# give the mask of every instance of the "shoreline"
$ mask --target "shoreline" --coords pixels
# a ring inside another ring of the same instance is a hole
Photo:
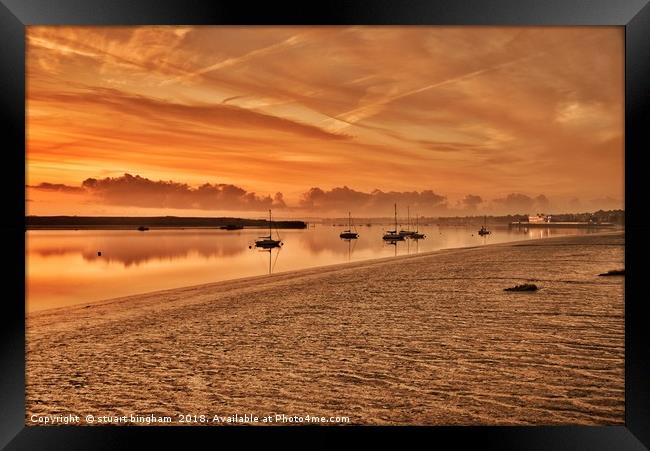
[[[46,226],[30,225],[25,228],[26,231],[43,231],[74,230],[79,231],[98,230],[113,231],[111,230],[128,231],[138,231],[138,228],[130,225],[123,225],[109,226],[105,225],[91,226],[74,226],[70,225],[60,226]],[[201,230],[223,230],[227,232],[235,232],[241,230],[263,230],[268,229],[268,226],[261,225],[257,226],[253,225],[245,226],[241,229],[234,229],[230,230],[224,229],[220,226],[161,226],[157,225],[148,227],[146,231],[165,230],[192,230],[196,229]],[[282,230],[302,230],[307,227],[293,227],[281,226],[277,227],[273,226],[277,229]]]
[[[624,278],[601,278],[597,274],[623,265],[624,233],[610,232],[457,248],[218,282],[35,312],[27,317],[27,415],[59,411],[99,414],[225,414],[350,415],[353,424],[504,424],[624,424]],[[533,281],[541,287],[536,293],[509,293],[502,290],[522,281]]]
[[[488,248],[496,246],[506,246],[551,240],[556,240],[574,236],[584,236],[582,235],[563,235],[553,237],[537,238],[479,245],[448,248],[415,254],[384,257],[365,260],[310,267],[261,275],[243,277],[194,285],[190,285],[167,289],[149,291],[125,296],[108,298],[71,305],[37,310],[32,312],[26,312],[26,317],[36,316],[50,312],[72,309],[87,308],[101,304],[127,302],[142,297],[148,297],[159,294],[164,295],[169,294],[173,295],[176,291],[182,292],[202,288],[213,288],[226,287],[231,284],[237,285],[272,279],[276,277],[288,277],[293,276],[297,277],[311,275],[315,273],[327,273],[341,269],[363,267],[370,265],[391,261],[408,260],[414,258],[426,257],[438,254],[442,255],[450,252],[466,250]],[[625,232],[617,230],[590,234],[585,236],[605,236],[621,234]]]

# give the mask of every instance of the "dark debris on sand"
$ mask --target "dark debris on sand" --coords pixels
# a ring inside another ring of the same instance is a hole
[[[605,273],[602,273],[598,275],[600,276],[624,276],[625,274],[625,269],[619,269],[617,270],[611,270]]]
[[[525,283],[527,284],[518,285],[509,288],[505,288],[504,291],[537,291],[538,287],[534,284]]]

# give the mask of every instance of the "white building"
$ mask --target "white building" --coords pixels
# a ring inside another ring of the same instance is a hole
[[[533,215],[529,215],[528,222],[530,223],[534,223],[551,222],[551,216],[538,213],[539,214]]]

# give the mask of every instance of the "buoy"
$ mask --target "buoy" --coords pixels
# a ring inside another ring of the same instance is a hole
[[[101,256],[102,254],[101,250],[100,252],[99,250],[97,253],[98,256]]]

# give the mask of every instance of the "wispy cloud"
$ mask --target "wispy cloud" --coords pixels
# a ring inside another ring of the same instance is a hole
[[[161,82],[162,86],[172,83],[189,80],[207,73],[223,69],[230,68],[239,64],[250,61],[258,57],[270,54],[298,44],[304,40],[302,35],[298,34],[285,39],[280,42],[261,48],[250,51],[242,55],[226,58],[210,65],[175,78]]]
[[[338,115],[334,118],[345,124],[350,125],[375,115],[381,111],[389,104],[395,101],[433,89],[442,87],[467,80],[490,72],[499,70],[517,64],[522,64],[529,60],[544,54],[544,52],[536,52],[536,53],[494,65],[494,66],[483,68],[465,73],[440,81],[432,83],[413,89],[393,95],[388,95],[377,101],[366,104],[354,109]]]

